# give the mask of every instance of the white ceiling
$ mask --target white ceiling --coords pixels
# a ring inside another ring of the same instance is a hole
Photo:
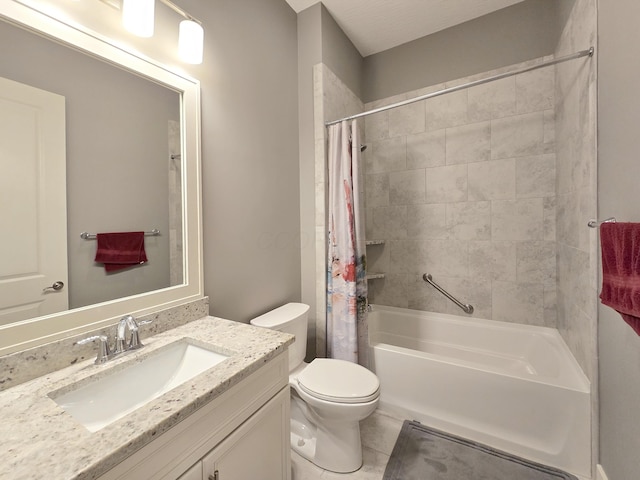
[[[323,4],[363,56],[371,55],[467,21],[520,2],[524,0],[322,0]],[[285,0],[298,13],[321,0]]]

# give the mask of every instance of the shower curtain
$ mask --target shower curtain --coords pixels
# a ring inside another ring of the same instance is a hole
[[[328,230],[327,312],[327,356],[358,363],[358,324],[363,325],[366,320],[367,288],[365,276],[365,258],[364,213],[362,205],[359,173],[360,163],[360,145],[358,127],[355,119],[350,125],[347,120],[329,127],[329,156],[328,161],[329,181]]]

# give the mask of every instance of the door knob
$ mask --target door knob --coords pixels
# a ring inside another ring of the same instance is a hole
[[[64,283],[61,281],[57,281],[53,283],[52,286],[44,288],[43,291],[44,292],[48,291],[49,290],[59,291],[60,290],[64,287]]]

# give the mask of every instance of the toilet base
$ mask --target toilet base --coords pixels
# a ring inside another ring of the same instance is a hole
[[[293,394],[291,404],[291,448],[301,456],[323,469],[338,473],[350,473],[359,469],[362,465],[362,448],[360,434],[359,421],[344,421],[344,419],[334,421],[323,419],[320,423],[317,416],[297,395]]]

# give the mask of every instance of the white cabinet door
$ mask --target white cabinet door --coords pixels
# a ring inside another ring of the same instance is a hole
[[[194,465],[186,472],[179,477],[178,480],[202,480],[203,476],[202,463],[203,462],[199,461]]]
[[[281,391],[206,456],[202,459],[204,480],[291,480],[290,453],[290,446],[289,389],[285,388]]]
[[[0,252],[0,326],[68,309],[67,279],[66,182],[65,97],[0,77],[0,175],[0,237],[2,241]],[[55,283],[58,288],[42,291]]]

